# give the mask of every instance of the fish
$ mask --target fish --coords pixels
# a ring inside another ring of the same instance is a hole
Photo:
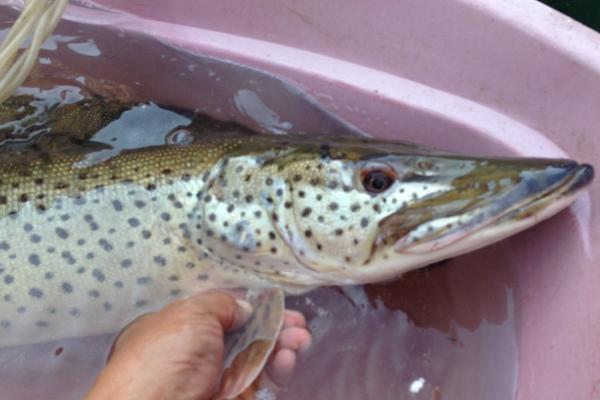
[[[254,135],[236,132],[204,133],[164,145],[125,150],[105,161],[93,163],[80,152],[55,153],[34,159],[0,158],[0,348],[118,331],[139,315],[159,308],[175,299],[212,289],[247,290],[258,311],[250,324],[230,337],[221,398],[234,398],[252,383],[268,358],[281,325],[284,295],[303,293],[322,286],[363,284],[391,280],[411,270],[474,250],[524,230],[569,206],[594,178],[593,166],[566,159],[516,158],[490,158],[451,154],[417,145],[366,138],[299,135]],[[256,362],[249,367],[234,360],[241,354]],[[247,351],[257,351],[258,357],[248,357]]]

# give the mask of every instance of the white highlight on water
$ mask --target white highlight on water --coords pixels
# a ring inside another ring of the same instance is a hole
[[[421,377],[415,380],[410,384],[410,388],[409,389],[412,394],[418,394],[422,389],[423,388],[426,381],[425,379]]]

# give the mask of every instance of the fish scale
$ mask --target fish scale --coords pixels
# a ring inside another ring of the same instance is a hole
[[[397,277],[404,272],[473,250],[518,232],[566,208],[593,178],[593,167],[568,160],[532,159],[489,159],[445,154],[413,145],[374,140],[334,137],[257,135],[229,132],[195,134],[180,143],[125,151],[96,165],[87,154],[43,155],[27,163],[10,156],[0,162],[0,346],[19,345],[71,337],[116,332],[141,313],[159,308],[175,298],[211,289],[244,289],[269,304],[257,304],[257,317],[236,338],[224,378],[222,398],[233,398],[250,384],[272,351],[281,322],[284,293],[297,294],[322,286],[378,282]]]
[[[222,265],[218,276],[210,275],[213,264],[206,255],[193,250],[189,243],[190,222],[188,215],[198,202],[198,196],[204,185],[203,174],[220,155],[235,146],[235,142],[217,142],[213,148],[209,140],[203,143],[204,155],[200,160],[194,148],[160,148],[120,155],[109,162],[85,168],[72,167],[83,158],[79,156],[42,161],[29,165],[4,165],[0,194],[0,212],[3,216],[0,222],[0,281],[2,285],[0,311],[0,346],[43,341],[72,336],[82,336],[116,331],[136,315],[163,305],[171,299],[207,288],[236,286],[225,278],[227,273]]]

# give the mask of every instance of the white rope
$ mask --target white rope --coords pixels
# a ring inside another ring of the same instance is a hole
[[[17,88],[23,83],[36,62],[41,46],[57,25],[69,0],[27,0],[20,15],[11,28],[0,47],[0,103],[12,95]],[[31,45],[19,54],[21,47],[31,36]]]

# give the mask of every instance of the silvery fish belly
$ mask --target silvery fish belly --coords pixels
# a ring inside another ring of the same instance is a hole
[[[288,293],[299,293],[320,286],[382,281],[436,261],[470,251],[524,229],[566,207],[592,179],[593,168],[568,160],[522,159],[487,159],[444,154],[409,145],[372,140],[312,137],[223,134],[202,136],[188,144],[129,150],[93,166],[82,153],[41,157],[26,161],[7,157],[0,166],[0,347],[117,331],[139,314],[158,307],[175,298],[211,288],[282,288]]]

